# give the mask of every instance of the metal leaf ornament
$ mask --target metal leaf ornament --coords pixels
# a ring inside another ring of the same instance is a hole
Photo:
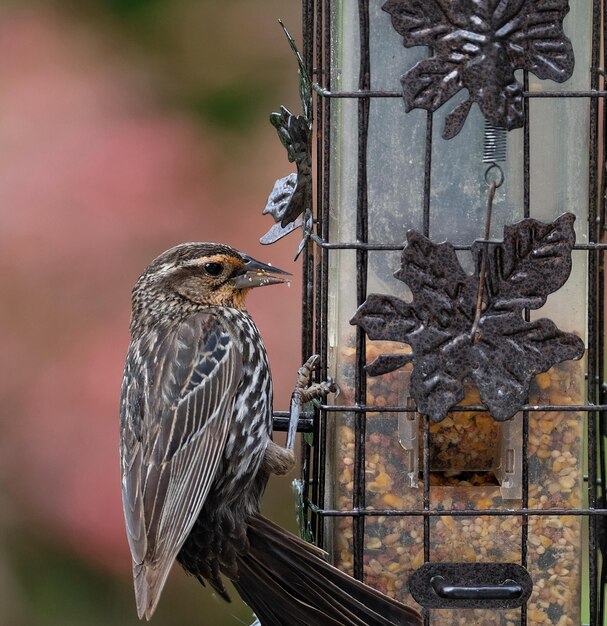
[[[381,8],[391,15],[393,27],[403,37],[404,47],[427,46],[434,52],[432,56],[419,62],[401,77],[406,111],[419,107],[433,112],[464,88],[468,90],[468,98],[447,115],[442,136],[448,140],[459,133],[473,103],[477,103],[486,119],[496,126],[510,130],[523,126],[523,89],[513,73],[518,69],[528,70],[541,79],[548,79],[561,83],[571,76],[574,66],[574,57],[571,42],[564,34],[562,22],[569,9],[567,0],[388,0]]]
[[[298,61],[300,82],[300,96],[304,115],[294,115],[282,105],[278,112],[270,114],[270,122],[276,129],[281,142],[286,149],[289,161],[296,164],[297,172],[277,180],[269,197],[263,213],[272,215],[276,224],[259,240],[263,244],[273,243],[304,224],[304,219],[299,217],[311,210],[312,190],[312,168],[311,145],[312,121],[312,95],[311,82],[306,70],[301,56],[292,37],[281,22],[290,46]]]
[[[474,275],[468,275],[459,264],[454,247],[448,242],[436,244],[415,231],[409,231],[400,269],[394,275],[409,286],[414,297],[410,303],[390,295],[370,294],[350,322],[363,328],[370,339],[391,340],[409,344],[413,351],[408,355],[381,355],[366,367],[371,376],[387,373],[412,362],[411,393],[419,411],[436,423],[445,418],[449,409],[464,398],[464,379],[473,380],[479,389],[481,399],[495,419],[500,421],[510,419],[525,403],[533,377],[562,361],[582,358],[585,344],[577,335],[560,331],[550,319],[526,321],[523,316],[524,309],[537,309],[543,306],[549,294],[559,289],[566,282],[571,270],[571,251],[575,242],[574,214],[566,213],[550,224],[531,219],[504,227],[504,242],[492,244],[489,249],[482,310],[477,328],[473,330],[476,312],[482,244],[475,244],[472,249],[477,269]]]

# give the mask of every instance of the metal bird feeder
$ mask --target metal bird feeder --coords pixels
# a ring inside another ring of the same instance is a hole
[[[284,108],[271,119],[298,171],[277,182],[266,207],[277,223],[261,240],[267,244],[288,233],[299,232],[303,254],[303,356],[321,355],[320,379],[332,375],[342,392],[302,416],[302,525],[309,538],[326,549],[335,565],[382,591],[423,611],[425,625],[605,625],[607,518],[604,487],[607,397],[604,379],[604,161],[606,96],[602,55],[607,2],[525,0],[464,2],[429,0],[303,0],[303,49],[299,61],[303,113],[297,117]]]

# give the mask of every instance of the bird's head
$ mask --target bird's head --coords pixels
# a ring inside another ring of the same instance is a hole
[[[133,288],[133,323],[139,318],[173,317],[203,306],[222,306],[245,310],[246,295],[251,288],[287,282],[289,273],[258,261],[226,245],[213,243],[186,243],[167,250],[155,259],[144,271]]]

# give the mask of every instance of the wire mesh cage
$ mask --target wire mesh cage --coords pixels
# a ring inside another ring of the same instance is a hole
[[[604,3],[530,0],[514,2],[481,1],[472,3],[404,0],[303,0],[303,13],[301,145],[313,147],[315,164],[283,139],[299,172],[275,187],[275,198],[301,196],[296,213],[282,223],[304,228],[302,352],[321,355],[320,378],[334,377],[341,391],[299,421],[302,432],[302,503],[305,530],[342,570],[423,611],[425,624],[605,625],[607,522],[604,491],[606,390],[603,372],[604,164]],[[278,129],[297,127],[285,110],[272,121]]]

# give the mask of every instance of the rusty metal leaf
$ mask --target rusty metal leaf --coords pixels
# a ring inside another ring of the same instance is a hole
[[[370,339],[398,341],[411,345],[412,353],[408,355],[382,355],[366,367],[370,376],[388,373],[412,361],[411,392],[420,412],[427,414],[436,422],[445,418],[448,410],[464,398],[464,379],[474,380],[479,390],[481,399],[496,420],[510,419],[525,402],[533,376],[564,360],[581,358],[584,352],[583,341],[574,334],[561,331],[548,319],[526,321],[523,316],[524,309],[537,309],[544,305],[546,298],[564,284],[571,272],[571,253],[575,240],[574,215],[567,212],[549,225],[530,218],[505,228],[503,242],[492,242],[488,259],[482,311],[477,331],[473,335],[482,244],[471,247],[477,270],[472,276],[464,272],[450,242],[436,244],[415,231],[409,231],[400,269],[394,275],[410,287],[414,299],[409,303],[391,295],[371,294],[350,321],[362,327]]]
[[[287,151],[288,160],[295,163],[297,172],[280,179],[275,184],[262,213],[271,215],[276,223],[259,241],[263,244],[273,243],[302,225],[303,220],[298,219],[306,210],[311,210],[312,198],[312,167],[311,146],[312,124],[312,97],[311,82],[301,57],[293,39],[281,22],[284,31],[290,46],[296,56],[300,80],[300,96],[304,115],[294,115],[282,105],[280,111],[270,114],[270,122],[275,127],[280,140]]]
[[[445,139],[452,138],[461,130],[471,104],[476,102],[487,120],[496,126],[510,130],[523,126],[523,91],[513,72],[518,69],[528,70],[538,77],[562,83],[572,75],[574,64],[573,48],[563,29],[563,20],[569,10],[568,0],[488,0],[441,2],[437,0],[388,0],[381,8],[391,15],[393,27],[402,36],[404,47],[427,46],[432,48],[433,56],[419,62],[401,77],[406,110],[419,107],[433,112],[465,87],[469,97],[447,116],[443,133]]]

